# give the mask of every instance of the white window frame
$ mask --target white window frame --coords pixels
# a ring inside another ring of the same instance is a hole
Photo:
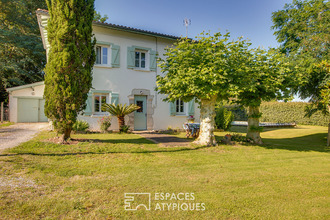
[[[111,48],[110,46],[100,45],[96,45],[95,49],[96,57],[95,66],[104,67],[111,67]],[[104,53],[103,55],[104,50],[102,49],[106,48],[107,50],[107,64],[103,64],[104,60]],[[97,48],[100,48],[101,49],[100,62],[101,63],[97,63],[97,54],[98,56],[97,51],[98,53]]]
[[[134,63],[135,69],[140,70],[149,70],[149,51],[145,50],[137,49],[134,52]],[[145,67],[141,67],[141,63],[142,61],[141,57],[141,53],[144,53],[145,55]],[[139,65],[137,68],[136,63],[136,54],[137,52],[140,53],[139,58]]]
[[[104,97],[105,95],[106,99],[106,103],[109,103],[109,93],[94,93],[93,96],[93,114],[96,115],[105,115],[109,114],[106,112],[102,112],[101,108],[102,106],[102,102],[99,103],[99,111],[96,111],[95,106],[96,102],[95,104],[95,99],[96,97],[100,97],[100,99],[101,101],[103,96]]]
[[[176,115],[187,115],[187,103],[186,103],[180,99],[176,99],[175,102],[175,109]],[[179,111],[177,111],[178,107],[177,101],[178,102],[179,100]],[[183,107],[183,111],[180,111],[181,107],[181,106]],[[182,101],[182,105],[181,104]]]

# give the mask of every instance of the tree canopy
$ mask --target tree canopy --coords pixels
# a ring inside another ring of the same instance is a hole
[[[35,13],[38,7],[47,9],[45,0],[1,0],[0,3],[0,75],[0,81],[3,85],[0,88],[7,88],[35,82],[43,80],[43,71],[46,61],[45,51],[42,44],[37,19]]]
[[[214,127],[215,108],[216,100],[226,100],[233,96],[236,89],[235,83],[239,80],[243,73],[239,68],[241,57],[241,51],[249,44],[245,41],[241,40],[230,42],[228,41],[229,33],[223,35],[219,32],[212,35],[208,33],[203,33],[194,40],[186,38],[182,38],[171,47],[167,48],[164,55],[166,59],[161,61],[160,66],[164,75],[157,75],[157,91],[162,94],[167,94],[166,100],[172,102],[179,98],[184,101],[187,102],[193,99],[200,104],[201,111],[201,118],[200,133],[199,137],[195,142],[203,145],[214,145],[215,141],[213,133]]]
[[[297,73],[296,90],[303,99],[310,98],[310,101],[317,105],[322,101],[322,97],[321,92],[330,81],[330,74],[327,67],[330,63],[330,55],[329,51],[330,45],[330,2],[321,0],[311,0],[305,1],[295,0],[290,4],[285,4],[284,9],[273,13],[272,18],[274,24],[272,28],[275,29],[275,34],[278,40],[281,44],[281,51],[289,57]],[[322,110],[328,111],[327,108]]]
[[[96,41],[92,33],[92,21],[94,17],[94,0],[81,1],[69,0],[54,0],[47,2],[50,16],[47,28],[50,47],[48,62],[46,66],[45,85],[44,98],[45,96],[45,113],[48,118],[52,119],[58,132],[62,134],[63,141],[66,141],[70,136],[72,126],[76,120],[77,114],[85,108],[85,103],[87,98],[87,94],[92,86],[92,70],[95,60],[95,54],[94,47]]]

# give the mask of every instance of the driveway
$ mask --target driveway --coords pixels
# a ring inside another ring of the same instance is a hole
[[[11,125],[7,127],[0,128],[0,151],[1,151],[7,148],[11,148],[17,146],[21,143],[25,142],[31,139],[39,132],[48,128],[49,124],[47,123],[16,123],[18,124]]]

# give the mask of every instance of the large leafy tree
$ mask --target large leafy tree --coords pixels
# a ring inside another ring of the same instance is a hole
[[[282,44],[281,47],[283,53],[287,55],[294,67],[297,73],[296,87],[296,91],[300,94],[301,98],[309,98],[312,104],[307,110],[307,115],[312,115],[315,111],[320,110],[325,114],[329,114],[329,107],[327,91],[329,89],[330,77],[329,67],[330,63],[330,2],[326,0],[307,0],[303,1],[295,0],[290,4],[285,4],[284,9],[273,13],[272,19],[274,24],[273,28],[278,41]],[[330,143],[330,125],[329,123],[328,146]]]
[[[216,143],[213,132],[214,130],[215,106],[217,100],[225,100],[234,94],[230,93],[234,88],[235,81],[239,80],[241,72],[237,70],[240,62],[240,52],[246,41],[228,42],[229,34],[224,35],[217,33],[213,35],[203,33],[194,40],[184,38],[175,43],[173,47],[167,48],[164,55],[167,59],[161,61],[160,66],[162,70],[165,74],[157,76],[157,91],[162,94],[167,94],[166,100],[172,102],[179,98],[184,101],[187,102],[195,98],[195,101],[199,102],[201,115],[200,118],[200,134],[195,143],[203,145],[215,145]]]
[[[37,8],[47,8],[45,0],[1,0],[0,3],[0,83],[2,84],[0,87],[0,93],[4,93],[4,88],[7,88],[43,80],[43,69],[46,62],[45,52],[43,48],[35,12]],[[5,100],[6,95],[2,95],[0,102]]]
[[[292,79],[292,75],[288,73],[289,68],[285,62],[284,56],[274,49],[270,49],[267,51],[259,48],[249,50],[247,47],[242,53],[243,58],[239,68],[245,73],[238,85],[239,87],[239,91],[235,98],[235,102],[248,108],[249,113],[248,116],[248,126],[247,137],[251,138],[256,144],[263,144],[260,135],[261,128],[259,126],[259,118],[263,115],[260,111],[260,106],[262,101],[268,101],[273,100],[286,99],[290,97],[290,90]]]
[[[76,120],[77,114],[84,109],[88,93],[92,85],[92,70],[95,60],[94,46],[96,41],[92,33],[92,22],[94,15],[94,0],[77,1],[75,0],[54,0],[47,2],[50,16],[47,27],[50,50],[48,62],[45,71],[45,89],[44,96],[46,101],[45,106],[45,113],[48,118],[52,119],[58,132],[62,134],[63,141],[66,141],[70,136],[72,126]]]

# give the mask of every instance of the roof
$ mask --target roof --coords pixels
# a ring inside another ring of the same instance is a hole
[[[181,38],[176,36],[171,35],[154,32],[140,29],[136,28],[128,27],[126,26],[109,23],[104,22],[104,23],[96,21],[93,21],[93,25],[107,28],[129,32],[134,33],[151,36],[158,37],[162,38],[176,40]],[[37,9],[36,13],[41,15],[41,14],[50,16],[49,15],[49,13],[47,10],[43,9]]]
[[[42,82],[31,83],[33,84],[28,84],[20,86],[13,87],[9,88],[6,89],[8,93],[9,92],[19,90],[28,88],[32,88],[37,86],[44,85],[44,81],[40,81]]]

